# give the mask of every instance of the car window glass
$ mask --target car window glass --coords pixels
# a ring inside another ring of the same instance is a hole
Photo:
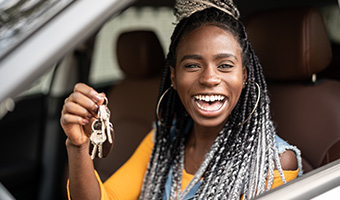
[[[322,8],[321,9],[322,14],[325,22],[326,28],[327,28],[330,39],[332,42],[340,44],[340,15],[339,6],[336,4],[331,4],[333,5],[326,6]]]
[[[96,42],[93,57],[89,80],[91,85],[95,85],[99,83],[112,82],[120,79],[124,76],[119,67],[116,60],[116,54],[115,50],[117,38],[121,32],[129,30],[143,29],[152,30],[156,33],[164,49],[164,52],[167,52],[167,48],[170,43],[170,39],[174,26],[172,23],[176,21],[171,8],[164,7],[156,8],[147,7],[139,8],[131,7],[119,16],[106,23],[96,37]]]
[[[72,91],[73,87],[77,81],[77,64],[74,57],[72,53],[68,53],[70,54],[65,55],[61,61],[57,63],[48,71],[42,76],[31,84],[27,89],[16,97],[19,98],[31,95],[40,94],[49,94],[53,96],[61,96],[67,93]]]
[[[55,67],[52,68],[52,69],[47,72],[42,76],[31,84],[28,88],[28,89],[24,91],[15,98],[20,98],[26,96],[37,94],[48,94],[52,80],[53,74]]]

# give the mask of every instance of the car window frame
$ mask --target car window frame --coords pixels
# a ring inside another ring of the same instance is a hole
[[[334,188],[338,187],[338,192],[340,189],[339,185],[340,181],[340,159],[335,161],[314,170],[277,188],[275,188],[255,198],[257,200],[283,199],[311,199],[320,195]]]
[[[60,59],[93,33],[100,27],[111,17],[117,15],[128,6],[135,2],[135,0],[107,0],[100,3],[94,0],[83,0],[81,1],[75,1],[57,15],[46,24],[0,60],[0,81],[5,84],[0,84],[0,103],[9,98],[13,98],[24,90],[38,78],[54,66]]]

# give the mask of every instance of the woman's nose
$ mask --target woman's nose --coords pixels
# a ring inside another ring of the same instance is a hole
[[[218,72],[212,67],[206,67],[202,72],[199,80],[201,84],[210,87],[212,87],[220,84],[221,80],[221,78]]]

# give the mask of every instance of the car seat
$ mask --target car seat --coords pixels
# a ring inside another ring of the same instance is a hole
[[[104,181],[118,169],[133,153],[141,141],[152,128],[155,117],[155,111],[161,77],[161,72],[164,66],[165,58],[163,49],[155,33],[151,31],[143,30],[131,31],[122,33],[118,38],[117,43],[117,55],[118,63],[125,76],[123,80],[112,88],[107,94],[109,101],[108,107],[111,111],[111,121],[114,125],[116,140],[112,151],[106,158],[100,159],[95,159],[95,167],[102,179]]]
[[[318,80],[318,73],[327,68],[331,60],[332,55],[331,48],[327,33],[320,13],[318,9],[310,7],[303,7],[299,8],[289,8],[277,10],[265,11],[253,14],[246,19],[245,24],[248,36],[263,67],[264,74],[267,80],[268,89],[271,100],[271,104],[272,118],[277,129],[277,134],[285,140],[296,146],[301,150],[303,161],[304,172],[308,172],[334,160],[340,158],[340,82],[335,80],[327,79],[322,79]]]
[[[333,55],[332,60],[330,64],[325,70],[320,73],[320,77],[328,78],[330,79],[334,79],[340,81],[340,44],[333,43],[332,48],[332,53]]]

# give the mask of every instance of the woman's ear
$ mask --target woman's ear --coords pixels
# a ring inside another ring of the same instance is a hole
[[[174,67],[170,66],[171,75],[170,76],[173,88],[174,89],[176,90],[176,84],[175,71]]]
[[[245,86],[246,81],[247,83],[247,68],[245,67],[243,67],[243,81],[244,85],[243,83],[243,89]]]

